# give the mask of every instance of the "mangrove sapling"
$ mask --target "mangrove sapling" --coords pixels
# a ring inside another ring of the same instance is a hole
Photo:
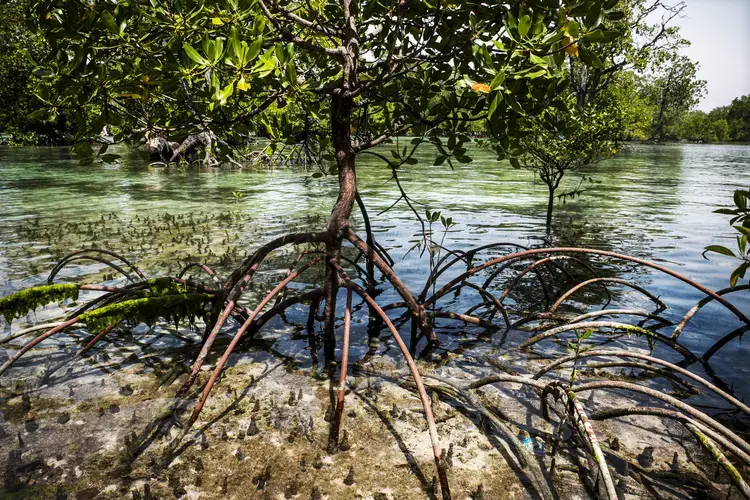
[[[584,167],[597,162],[614,154],[614,148],[611,139],[614,124],[612,119],[600,111],[587,108],[583,109],[578,108],[571,98],[558,107],[550,107],[522,123],[526,134],[521,139],[510,161],[514,168],[522,168],[533,171],[547,187],[546,225],[548,232],[551,231],[553,210],[556,197],[564,201],[581,195],[586,189],[580,187],[584,180],[595,182],[589,177],[583,176],[578,188],[562,194],[556,194],[564,177],[572,173],[580,172]]]

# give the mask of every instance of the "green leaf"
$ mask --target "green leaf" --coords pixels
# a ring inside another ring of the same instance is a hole
[[[531,72],[525,75],[528,78],[533,80],[543,75],[547,74],[547,70],[545,69],[541,69],[533,72]]]
[[[744,279],[747,269],[750,268],[750,262],[745,262],[737,267],[732,273],[730,277],[730,286],[732,287],[736,286],[736,284],[739,278],[743,278]]]
[[[569,20],[567,24],[566,29],[567,33],[573,38],[577,38],[579,34],[580,26],[578,22],[574,20]]]
[[[623,35],[620,31],[614,30],[605,30],[603,31],[602,32],[603,36],[601,40],[601,42],[606,43],[614,41],[621,37]]]
[[[717,245],[711,245],[706,247],[705,248],[705,252],[711,252],[716,253],[737,258],[733,251],[723,246]]]
[[[596,42],[603,40],[604,36],[602,31],[597,29],[598,30],[591,31],[587,33],[583,36],[583,40],[589,42],[593,43]]]
[[[521,37],[526,37],[527,34],[531,25],[531,19],[529,15],[525,15],[519,20],[518,27],[518,31]]]
[[[488,109],[488,119],[491,121],[499,105],[502,101],[503,97],[501,92],[496,92],[496,93]]]
[[[30,120],[42,120],[46,118],[48,110],[45,108],[40,108],[28,114],[27,117]]]
[[[204,58],[190,45],[190,44],[186,43],[183,45],[183,49],[190,59],[196,63],[202,66],[208,66],[209,62]]]
[[[742,191],[738,190],[737,189],[734,193],[733,198],[735,204],[739,209],[743,210],[747,208],[747,198],[743,193]]]
[[[624,12],[622,11],[610,11],[612,12],[608,12],[606,16],[608,20],[615,21],[621,20],[625,18],[626,16]]]
[[[224,105],[229,97],[233,94],[234,88],[234,84],[235,83],[231,82],[223,88],[219,93],[218,96],[220,104]]]
[[[582,1],[578,3],[570,10],[569,14],[572,16],[578,17],[582,16],[587,13],[590,7],[591,2]]]
[[[119,35],[120,31],[118,26],[114,18],[110,12],[106,10],[104,10],[101,15],[100,18],[105,28],[114,34]]]
[[[505,79],[505,73],[499,71],[493,79],[490,85],[490,87],[494,90],[501,86]]]
[[[261,50],[263,42],[263,39],[259,37],[250,45],[245,62],[250,62],[254,60],[259,54]]]
[[[529,57],[530,62],[531,62],[535,64],[546,67],[547,63],[546,59],[543,58],[531,53]]]
[[[584,23],[589,29],[595,28],[597,26],[601,23],[601,6],[599,2],[595,0],[592,4],[587,13],[585,18]]]

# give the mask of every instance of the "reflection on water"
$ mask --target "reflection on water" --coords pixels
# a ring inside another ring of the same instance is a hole
[[[54,262],[66,253],[91,245],[117,250],[152,272],[173,273],[191,256],[225,271],[253,248],[284,232],[322,227],[336,196],[334,178],[312,179],[308,173],[294,169],[231,172],[196,169],[149,169],[139,157],[124,150],[120,164],[80,166],[62,149],[1,149],[0,161],[0,295],[43,280]],[[750,186],[750,146],[677,145],[659,147],[637,146],[586,171],[597,181],[582,198],[556,207],[554,244],[587,246],[617,251],[659,261],[714,289],[725,288],[734,262],[724,258],[702,259],[702,250],[707,244],[732,244],[726,217],[712,213],[717,207],[730,203],[733,190]],[[529,246],[544,244],[545,186],[527,172],[512,170],[506,162],[496,162],[488,152],[476,150],[473,164],[431,167],[431,150],[422,150],[419,164],[409,167],[400,174],[405,187],[422,209],[439,210],[459,223],[446,237],[446,246],[463,250],[490,242],[507,241]],[[419,225],[403,203],[377,217],[399,196],[388,169],[366,154],[358,165],[359,188],[372,217],[380,242],[390,249],[402,277],[414,291],[422,288],[428,267],[428,257],[408,251],[419,236]],[[640,268],[619,267],[612,272],[645,285],[674,308],[666,316],[676,320],[702,296],[672,279]],[[738,325],[735,319],[711,305],[697,315],[682,338],[686,345],[700,352]],[[727,380],[741,380],[748,372],[735,373],[731,367],[744,366],[750,353],[746,343],[736,343],[724,351],[716,373]],[[63,278],[82,277],[101,270],[100,266],[82,264],[64,271]],[[746,311],[750,302],[745,294],[736,294],[730,299]],[[561,189],[576,187],[580,179],[570,177]],[[387,291],[380,299],[387,304],[393,297]],[[245,196],[235,201],[234,192],[239,190]]]

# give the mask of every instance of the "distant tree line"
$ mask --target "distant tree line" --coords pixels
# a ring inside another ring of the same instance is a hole
[[[750,94],[736,98],[728,105],[715,108],[708,113],[698,110],[694,110],[684,114],[674,125],[669,132],[674,139],[695,142],[713,143],[720,142],[750,142]]]

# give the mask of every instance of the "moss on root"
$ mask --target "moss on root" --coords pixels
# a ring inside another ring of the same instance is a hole
[[[153,324],[160,318],[172,318],[177,319],[187,317],[191,318],[198,317],[204,318],[208,311],[208,306],[211,302],[212,296],[205,294],[184,293],[180,294],[153,296],[123,301],[84,313],[79,317],[79,321],[85,323],[90,331],[99,331],[109,326],[114,325],[126,320],[132,320],[149,324]]]
[[[181,283],[176,282],[172,277],[161,277],[159,278],[155,278],[145,281],[149,288],[151,296],[162,296],[166,295],[187,293],[187,286]]]
[[[54,284],[28,288],[2,298],[0,298],[0,312],[9,324],[15,319],[23,316],[41,306],[67,299],[77,300],[79,293],[78,285],[72,284]]]

